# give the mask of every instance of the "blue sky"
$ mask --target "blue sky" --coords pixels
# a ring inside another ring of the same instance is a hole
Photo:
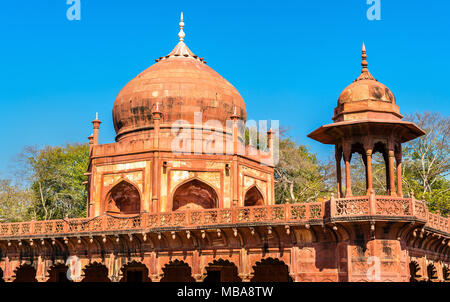
[[[113,142],[115,133],[112,123],[112,108],[116,95],[125,84],[140,72],[154,63],[154,59],[170,52],[177,42],[179,15],[183,10],[185,18],[185,42],[195,54],[205,57],[209,65],[234,85],[245,99],[249,119],[274,119],[290,129],[289,135],[299,143],[306,144],[324,160],[330,155],[333,148],[311,140],[305,136],[321,125],[330,122],[340,92],[360,74],[361,42],[366,44],[370,72],[392,90],[403,114],[419,111],[439,111],[446,115],[450,112],[450,88],[448,74],[450,67],[450,1],[381,0],[381,21],[368,21],[366,0],[333,1],[329,0],[311,1],[176,1],[132,1],[81,0],[81,21],[70,21],[66,19],[67,0],[32,0],[3,2],[0,12],[1,45],[0,50],[0,96],[1,120],[0,177],[7,177],[12,164],[11,159],[26,145],[59,145],[68,142],[85,142],[92,131],[91,121],[97,111],[103,123],[100,134],[100,143]]]

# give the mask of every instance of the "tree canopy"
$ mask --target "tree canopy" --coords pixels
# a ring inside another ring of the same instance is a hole
[[[84,175],[87,169],[89,160],[89,148],[88,144],[68,144],[64,146],[47,146],[41,149],[34,147],[26,147],[19,157],[20,160],[23,164],[22,168],[24,179],[28,184],[31,196],[32,203],[29,209],[30,215],[37,220],[43,220],[63,218],[67,216],[72,217],[81,217],[85,215],[86,211],[87,192],[84,183],[88,178]]]

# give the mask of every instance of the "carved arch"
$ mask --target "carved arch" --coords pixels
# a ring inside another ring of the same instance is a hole
[[[120,282],[151,282],[151,279],[147,276],[149,275],[149,271],[145,264],[134,260],[126,264],[121,268],[122,276]]]
[[[213,260],[213,262],[209,263],[207,267],[205,268],[206,272],[206,277],[203,282],[240,282],[242,281],[238,274],[238,269],[236,265],[228,260],[224,260],[220,258],[217,260]]]
[[[254,275],[251,281],[254,282],[292,282],[293,280],[289,273],[289,266],[285,262],[278,259],[269,257],[258,262],[253,267]]]
[[[246,192],[244,196],[244,206],[262,206],[265,204],[264,200],[264,196],[261,191],[256,184],[252,186],[246,191]]]
[[[29,264],[23,264],[17,268],[14,272],[15,274],[15,278],[14,282],[37,282],[36,275],[36,271],[35,267]]]
[[[137,186],[128,180],[122,178],[111,188],[106,196],[104,204],[106,212],[124,214],[136,214],[140,213],[141,209],[142,194]]]
[[[218,207],[219,201],[219,196],[213,186],[197,178],[192,178],[185,181],[180,184],[173,190],[172,199],[172,210],[174,211],[178,210],[195,209],[205,209],[214,208]]]
[[[164,273],[164,274],[163,278],[159,281],[164,282],[195,282],[195,279],[192,277],[191,272],[191,268],[188,264],[183,261],[177,260],[173,260],[175,261],[171,261],[165,265],[162,269]]]

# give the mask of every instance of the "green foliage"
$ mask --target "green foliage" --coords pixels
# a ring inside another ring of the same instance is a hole
[[[332,188],[327,180],[331,178],[332,170],[332,165],[319,162],[315,154],[311,153],[307,147],[303,145],[298,145],[288,138],[280,139],[279,146],[279,151],[280,159],[275,168],[275,195],[276,203],[295,202],[313,202],[320,198],[330,194]]]
[[[351,161],[351,174],[352,194],[355,196],[364,196],[367,194],[366,181],[366,175],[365,164],[361,155],[357,153],[353,153]],[[376,195],[386,195],[387,186],[386,181],[386,168],[384,160],[382,155],[378,152],[373,154],[372,161],[372,170],[373,188]],[[343,175],[343,192],[345,192],[345,164],[343,161],[341,164],[341,175]]]
[[[25,163],[25,168],[30,171],[27,176],[30,186],[33,203],[28,211],[38,220],[43,220],[63,218],[67,216],[72,217],[80,217],[85,216],[86,210],[87,191],[83,182],[88,179],[84,174],[87,170],[89,159],[89,148],[88,144],[67,144],[66,146],[60,147],[61,146],[53,147],[47,146],[40,150],[32,147],[27,147],[22,155]]]
[[[450,135],[450,117],[444,117],[439,113],[435,113],[425,112],[407,116],[406,119],[415,123],[425,131],[426,135],[418,138],[406,144],[403,150],[403,160],[404,164],[403,173],[403,182],[405,191],[414,193],[416,198],[425,200],[433,213],[439,210],[441,214],[446,215],[450,214],[450,179],[448,178],[450,170],[450,146],[448,138]]]
[[[0,180],[0,222],[16,222],[30,219],[28,210],[31,204],[31,195],[29,189],[23,189],[16,185],[13,185],[10,180]]]

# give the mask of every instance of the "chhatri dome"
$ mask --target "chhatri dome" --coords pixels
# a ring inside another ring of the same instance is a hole
[[[372,119],[399,120],[403,117],[400,113],[399,108],[396,104],[395,98],[392,92],[384,85],[376,80],[369,71],[367,67],[368,66],[366,50],[363,42],[362,51],[362,69],[361,73],[357,79],[343,90],[339,97],[338,102],[333,119],[335,122],[359,119]]]
[[[209,120],[218,120],[224,127],[227,120],[234,114],[238,115],[241,119],[246,120],[246,111],[244,102],[240,94],[228,81],[207,65],[203,59],[193,54],[184,42],[185,34],[183,30],[184,25],[182,12],[181,14],[179,42],[169,54],[156,60],[155,64],[146,69],[129,82],[118,94],[113,107],[113,120],[116,133],[116,140],[119,141],[125,138],[138,138],[153,129],[152,112],[157,111],[162,113],[161,127],[165,124],[169,127],[174,121],[183,120],[194,125],[194,112],[201,112],[203,123]]]
[[[336,144],[341,142],[346,135],[357,136],[364,136],[376,133],[386,134],[385,131],[393,131],[397,132],[399,141],[402,143],[413,139],[424,134],[424,131],[418,127],[413,123],[402,120],[403,116],[400,112],[399,107],[393,94],[386,86],[376,80],[369,71],[367,67],[368,65],[365,45],[363,42],[362,49],[362,68],[361,73],[356,80],[343,90],[338,99],[337,106],[334,110],[333,123],[320,127],[307,136],[324,144]]]

